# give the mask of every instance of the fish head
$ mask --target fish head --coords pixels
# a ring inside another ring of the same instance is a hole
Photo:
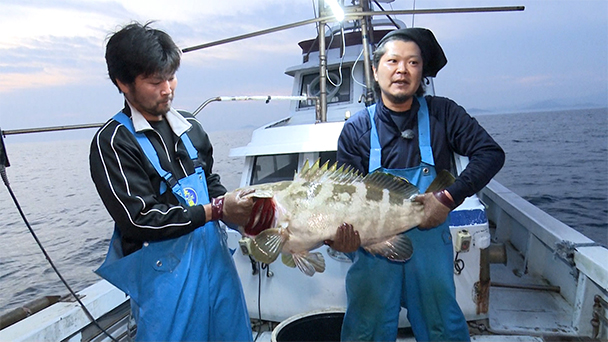
[[[277,206],[272,189],[262,185],[263,186],[251,186],[241,190],[245,194],[243,198],[253,198],[254,203],[248,223],[244,227],[240,227],[241,233],[248,236],[255,236],[267,229],[274,227],[276,222],[276,212]]]
[[[275,223],[276,203],[273,198],[256,198],[254,204],[249,220],[245,227],[243,227],[244,233],[250,236],[255,236],[265,230],[273,227]]]
[[[278,197],[280,197],[281,192],[288,188],[293,183],[290,181],[284,181],[280,182],[257,184],[236,190],[241,192],[244,198],[253,198],[254,203],[248,223],[243,227],[239,227],[240,232],[244,235],[251,236],[256,236],[263,231],[270,228],[277,228],[279,224],[279,220],[283,220],[287,216],[289,216],[287,212],[279,202]]]

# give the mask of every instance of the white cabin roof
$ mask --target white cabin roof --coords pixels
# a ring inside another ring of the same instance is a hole
[[[333,151],[337,150],[337,141],[344,124],[344,121],[338,122],[326,122],[310,124],[291,125],[280,127],[265,126],[258,129],[253,132],[251,140],[246,146],[234,148],[230,151],[230,156],[237,157],[279,154],[298,153],[318,151]]]

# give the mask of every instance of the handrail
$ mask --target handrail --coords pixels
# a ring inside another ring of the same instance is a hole
[[[56,126],[52,126],[36,128],[23,129],[5,130],[0,131],[3,136],[20,134],[48,132],[69,130],[84,129],[96,128],[101,127],[104,123],[94,123],[92,124],[82,124],[72,125]]]
[[[276,96],[269,95],[265,96],[227,96],[213,97],[208,99],[201,104],[192,114],[195,116],[205,107],[211,102],[220,101],[264,101],[268,103],[272,100],[293,100],[300,101],[313,100],[317,101],[318,97],[310,96],[302,95],[304,96]]]
[[[318,97],[312,96],[283,96],[265,95],[263,96],[221,96],[209,98],[200,105],[192,114],[195,116],[208,104],[215,101],[246,101],[250,100],[257,101],[266,101],[266,104],[272,100],[291,100],[300,101],[313,100],[317,102]],[[24,129],[0,130],[0,134],[3,136],[33,133],[49,132],[73,130],[82,129],[99,128],[105,123],[93,123],[91,124],[79,124],[71,125],[53,126],[33,128]]]

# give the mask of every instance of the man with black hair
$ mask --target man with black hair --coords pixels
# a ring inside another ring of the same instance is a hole
[[[225,231],[217,224],[220,219],[231,225],[246,225],[253,206],[252,200],[243,198],[241,193],[227,194],[218,174],[213,174],[213,149],[208,136],[199,122],[189,113],[178,111],[171,106],[177,84],[176,72],[180,64],[181,52],[169,35],[146,24],[131,23],[112,35],[107,42],[105,55],[110,78],[125,98],[124,108],[104,125],[93,138],[90,153],[90,166],[92,178],[103,202],[115,222],[114,233],[105,262],[96,272],[130,296],[132,313],[137,325],[136,341],[252,341],[251,327],[242,289],[231,254],[227,247]]]
[[[419,227],[404,233],[412,242],[414,252],[410,260],[400,263],[372,255],[359,248],[361,242],[355,228],[347,224],[340,227],[335,240],[328,242],[334,249],[352,254],[353,263],[346,277],[346,287],[348,304],[342,328],[342,341],[395,341],[397,336],[398,318],[401,307],[408,308],[407,316],[417,341],[470,341],[467,322],[456,300],[453,267],[453,249],[448,219],[449,213],[468,197],[480,191],[502,167],[505,156],[503,150],[465,110],[450,99],[434,96],[424,96],[424,77],[434,77],[448,61],[431,31],[421,28],[408,28],[391,31],[379,42],[373,56],[373,70],[377,103],[356,114],[347,121],[339,138],[337,156],[338,162],[352,166],[363,174],[379,170],[406,178],[424,192],[439,170],[454,171],[453,158],[454,152],[469,157],[470,161],[466,168],[446,190],[417,196],[416,200],[424,204],[425,217]]]

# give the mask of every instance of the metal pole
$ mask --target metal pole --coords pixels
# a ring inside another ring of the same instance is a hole
[[[320,65],[319,74],[319,85],[320,91],[319,95],[320,101],[320,110],[318,114],[317,121],[322,122],[327,122],[327,100],[326,77],[327,66],[325,38],[325,22],[320,22],[318,27],[319,55],[319,61]],[[325,9],[324,4],[324,0],[319,0],[318,2],[320,17]]]
[[[286,100],[291,101],[303,101],[312,100],[318,103],[318,97],[312,96],[283,96],[263,95],[261,96],[225,96],[213,97],[206,100],[192,113],[195,116],[201,112],[203,108],[207,106],[209,103],[217,101],[264,101],[268,103],[271,101],[282,101]],[[23,134],[61,131],[97,128],[101,127],[106,123],[95,123],[91,124],[69,125],[23,129],[5,130],[0,130],[0,134],[3,136]]]
[[[95,123],[91,124],[73,125],[59,126],[55,126],[38,128],[24,129],[4,130],[0,131],[3,136],[14,135],[18,134],[33,133],[49,132],[70,130],[83,129],[98,128],[104,125],[102,123]]]
[[[366,85],[365,102],[366,107],[370,105],[374,102],[372,87],[371,67],[370,62],[370,54],[368,28],[368,17],[362,17],[360,20],[362,38],[363,50],[363,60],[365,80]],[[363,6],[366,7],[367,2],[363,2]],[[363,8],[363,11],[367,11],[368,8]]]
[[[522,11],[526,8],[523,6],[505,6],[503,7],[490,7],[468,8],[423,9],[409,10],[378,11],[358,12],[345,12],[345,20],[353,20],[368,16],[380,15],[384,16],[391,15],[431,14],[460,13],[502,12],[511,11]],[[182,49],[184,53],[190,52],[211,47],[267,34],[315,23],[323,23],[333,20],[333,15],[324,16],[320,15],[319,18],[315,18],[275,27],[241,35],[223,39]]]
[[[318,98],[313,96],[274,96],[269,95],[265,96],[227,96],[213,97],[208,99],[201,104],[192,114],[195,116],[201,112],[209,103],[217,101],[264,101],[268,104],[271,100],[280,101],[278,100],[298,101],[302,101],[313,100],[317,102]]]

